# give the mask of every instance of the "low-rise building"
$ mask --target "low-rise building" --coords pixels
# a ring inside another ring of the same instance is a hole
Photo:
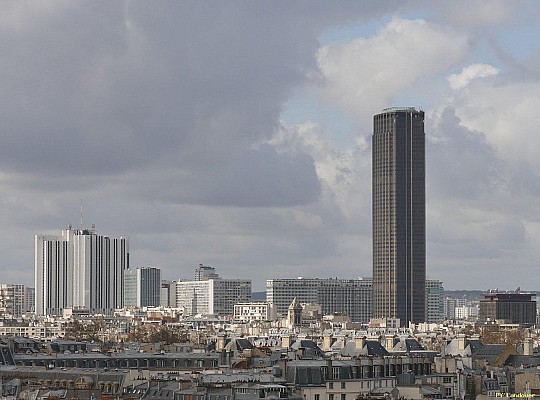
[[[234,304],[234,312],[233,319],[236,321],[246,322],[251,321],[273,321],[277,319],[276,315],[275,310],[272,304],[267,302],[247,302],[243,303],[238,303]]]

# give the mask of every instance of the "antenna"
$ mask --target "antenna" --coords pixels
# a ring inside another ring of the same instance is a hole
[[[80,202],[80,228],[82,231],[83,227],[83,201],[81,197]]]

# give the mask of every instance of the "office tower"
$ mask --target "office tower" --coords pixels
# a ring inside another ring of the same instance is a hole
[[[37,315],[62,315],[64,308],[74,308],[87,309],[93,313],[101,313],[110,314],[116,308],[122,307],[123,301],[123,282],[124,270],[129,267],[129,245],[127,237],[111,238],[97,234],[94,230],[74,230],[70,227],[59,236],[41,235],[35,235],[35,291],[36,311]]]
[[[161,296],[160,305],[163,307],[176,307],[176,281],[162,280],[161,285]]]
[[[0,284],[0,317],[7,318],[11,318],[14,312],[13,285],[5,284]]]
[[[372,148],[372,214],[373,236],[373,318],[399,318],[402,324],[425,322],[426,318],[425,303],[425,278],[426,272],[425,249],[425,153],[424,112],[411,108],[389,108],[374,116],[374,124]]]
[[[332,278],[299,278],[297,279],[272,279],[266,281],[266,300],[275,306],[276,312],[283,316],[287,315],[290,304],[296,297],[300,303],[316,304],[320,305],[323,314],[344,313],[354,322],[369,322],[371,317],[372,299],[372,279],[366,278],[353,280]]]
[[[234,305],[237,303],[243,303],[251,301],[251,281],[239,279],[210,279],[202,281],[180,281],[176,282],[176,307],[184,309],[184,315],[189,316],[193,316],[199,314],[203,315],[226,316],[233,316],[234,312]]]
[[[458,319],[458,316],[456,314],[456,309],[469,306],[467,299],[463,298],[458,298],[446,297],[444,300],[444,312],[446,320],[451,320]]]
[[[478,322],[482,324],[487,323],[493,323],[497,322],[504,323],[519,324],[527,326],[531,326],[535,324],[537,311],[535,294],[531,293],[521,293],[518,289],[514,292],[501,292],[495,291],[484,294],[484,299],[480,300],[479,307],[479,313]]]
[[[445,318],[444,307],[444,292],[443,283],[438,280],[434,280],[426,279],[426,323],[438,323],[443,322]]]
[[[216,273],[214,267],[206,266],[202,265],[204,264],[199,264],[195,271],[195,281],[202,281],[210,279],[219,279],[219,274]]]
[[[199,314],[203,315],[226,316],[233,316],[234,312],[234,305],[237,303],[251,302],[251,281],[240,279],[223,279],[215,272],[215,268],[204,266],[200,263],[195,272],[196,281],[180,281],[176,282],[176,307],[184,309],[184,315],[191,316]]]
[[[161,302],[161,288],[162,284],[161,279],[161,269],[150,267],[142,267],[138,268],[124,270],[124,307],[138,307],[159,306]]]

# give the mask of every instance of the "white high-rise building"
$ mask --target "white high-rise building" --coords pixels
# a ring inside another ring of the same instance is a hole
[[[199,314],[204,315],[227,316],[232,316],[234,312],[234,305],[238,303],[251,301],[251,281],[239,279],[223,279],[210,279],[203,281],[180,281],[176,282],[176,307],[184,309],[184,315],[191,316]]]
[[[161,269],[152,267],[142,267],[134,269],[127,269],[124,273],[124,307],[136,307],[159,306],[161,302]]]
[[[97,234],[94,230],[74,230],[70,227],[59,236],[41,235],[35,235],[35,278],[36,314],[41,315],[62,315],[64,308],[80,308],[87,309],[93,313],[102,313],[109,314],[116,308],[123,307],[123,282],[124,270],[129,267],[129,243],[127,237],[111,238]]]
[[[215,268],[204,266],[201,263],[196,270],[196,281],[180,281],[176,282],[176,307],[184,309],[184,316],[193,316],[199,314],[204,315],[227,316],[233,316],[235,303],[251,302],[251,281],[240,279],[223,279],[215,272]]]
[[[19,318],[27,314],[31,314],[35,312],[35,294],[34,289],[21,284],[0,284],[0,316],[7,318]]]

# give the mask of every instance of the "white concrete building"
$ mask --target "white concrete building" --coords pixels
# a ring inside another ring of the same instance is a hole
[[[346,313],[353,322],[367,322],[371,319],[372,297],[372,278],[365,278],[352,280],[332,278],[321,279],[317,278],[300,278],[296,279],[272,279],[266,281],[266,300],[275,305],[277,313],[283,316],[287,315],[288,307],[296,296],[300,303],[320,304],[323,314],[331,314],[337,312]]]
[[[461,320],[467,320],[474,319],[478,318],[479,312],[478,306],[466,305],[465,306],[455,307],[454,312],[454,319]]]
[[[124,271],[124,307],[136,307],[159,306],[161,302],[161,269],[152,267],[139,267],[141,268],[128,269]]]
[[[35,309],[35,300],[34,289],[18,284],[0,284],[0,316],[8,318],[19,318],[26,314],[34,313]]]
[[[210,279],[202,281],[180,281],[176,282],[176,307],[184,309],[184,316],[204,315],[227,316],[232,316],[234,312],[234,304],[244,302],[249,302],[251,299],[251,281],[239,279],[223,279]]]
[[[444,307],[445,319],[448,320],[452,320],[456,319],[455,310],[458,307],[463,307],[468,305],[468,303],[467,299],[463,298],[458,298],[446,297],[444,300]]]
[[[235,321],[247,322],[252,321],[272,321],[276,320],[277,316],[275,312],[275,309],[271,303],[265,302],[246,302],[244,303],[238,303],[234,305],[234,313],[233,317]]]
[[[127,237],[111,238],[97,234],[94,230],[74,230],[70,227],[59,236],[41,235],[35,235],[35,280],[36,314],[41,315],[62,315],[63,308],[84,308],[93,313],[111,313],[115,308],[122,307],[123,301],[123,280],[124,270],[129,267],[129,245]]]

